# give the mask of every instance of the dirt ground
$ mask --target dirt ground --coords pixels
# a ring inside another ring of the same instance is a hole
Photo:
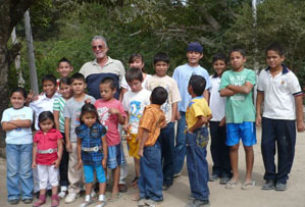
[[[304,133],[299,133],[297,139],[295,159],[288,185],[288,190],[284,192],[268,191],[262,191],[261,187],[263,183],[263,175],[264,169],[261,155],[260,144],[260,129],[257,129],[258,144],[254,146],[255,156],[254,168],[253,173],[253,177],[256,182],[256,186],[252,189],[247,191],[241,190],[240,185],[234,189],[230,190],[225,189],[224,186],[216,182],[209,183],[210,193],[210,202],[212,207],[287,207],[305,207],[305,153],[305,138]],[[164,193],[164,201],[157,206],[168,207],[184,207],[188,201],[188,197],[190,193],[187,171],[185,165],[182,175],[174,180],[174,185]],[[5,160],[0,158],[0,175],[2,175],[0,181],[0,207],[10,206],[6,201],[7,196],[6,187],[6,173]],[[108,203],[107,207],[132,207],[137,206],[137,202],[132,201],[132,196],[137,191],[130,186],[128,192],[123,194],[119,200],[113,203]],[[245,165],[244,152],[242,148],[240,148],[240,156],[239,165],[241,181],[242,184],[245,174]],[[127,180],[130,184],[130,182],[134,176],[132,159],[127,156],[129,173]],[[83,198],[79,198],[75,203],[68,205],[61,202],[60,206],[65,207],[79,206]],[[212,164],[210,152],[207,157],[210,170]],[[18,206],[28,207],[33,205],[25,205],[21,202]],[[43,206],[50,206],[50,198],[48,198],[49,202]]]

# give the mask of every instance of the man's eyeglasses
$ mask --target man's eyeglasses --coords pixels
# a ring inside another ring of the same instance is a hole
[[[92,46],[92,49],[94,50],[101,49],[99,50],[103,49],[103,46],[102,45],[98,45],[96,46]]]

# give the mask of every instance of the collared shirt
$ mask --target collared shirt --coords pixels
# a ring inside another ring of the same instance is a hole
[[[206,69],[202,67],[199,65],[195,67],[191,67],[188,63],[183,65],[179,66],[174,70],[173,77],[176,81],[180,92],[181,100],[178,105],[178,110],[184,112],[186,112],[187,106],[191,99],[191,97],[188,92],[188,84],[191,76],[194,75],[199,75],[206,79],[206,90],[210,89],[211,86],[210,81],[209,75]]]
[[[81,157],[84,165],[91,165],[98,166],[102,165],[102,160],[104,156],[102,149],[102,137],[105,136],[106,132],[106,128],[100,124],[99,123],[95,123],[91,128],[88,127],[84,124],[83,124],[76,128],[76,133],[79,139],[81,139],[81,147],[90,148],[97,147],[100,149],[96,152],[92,151],[92,152],[81,151]]]
[[[166,119],[163,111],[161,110],[160,105],[153,104],[149,104],[151,105],[146,106],[144,110],[143,114],[140,120],[139,127],[138,136],[141,140],[143,133],[144,129],[148,131],[149,135],[144,145],[145,146],[153,146],[157,140],[160,133],[160,129],[164,126],[166,125]]]
[[[258,85],[257,90],[264,93],[264,98],[263,117],[273,119],[296,120],[295,96],[302,95],[302,91],[298,80],[294,73],[290,70],[283,64],[283,68],[282,72],[274,76],[272,76],[270,72],[270,68],[261,71],[258,78]]]
[[[39,95],[37,100],[34,101],[29,104],[29,107],[34,111],[35,117],[35,129],[38,130],[40,129],[38,123],[38,118],[40,113],[44,111],[48,111],[53,112],[53,105],[55,98],[57,98],[61,96],[62,95],[56,92],[51,98],[48,98],[45,94],[45,92],[43,95]]]
[[[187,128],[189,129],[196,124],[197,121],[199,116],[207,117],[212,114],[211,110],[209,107],[207,102],[203,96],[199,96],[192,99],[189,104],[186,113],[186,118]]]
[[[46,133],[40,130],[35,133],[34,138],[34,143],[37,143],[37,152],[40,150],[56,149],[58,148],[57,141],[60,139],[62,139],[62,135],[58,130],[54,129],[51,129]],[[50,165],[59,158],[57,152],[52,152],[54,153],[47,154],[43,154],[37,153],[36,158],[36,162],[37,164],[46,165]]]
[[[108,59],[105,65],[102,67],[97,63],[96,59],[92,61],[85,63],[81,68],[79,72],[85,76],[87,84],[88,92],[88,94],[92,96],[97,99],[101,98],[100,93],[99,87],[101,80],[102,80],[107,77],[110,77],[114,79],[116,83],[118,89],[116,94],[116,98],[118,98],[119,90],[122,84],[123,77],[125,76],[125,70],[123,64],[118,60],[113,59],[108,56]]]

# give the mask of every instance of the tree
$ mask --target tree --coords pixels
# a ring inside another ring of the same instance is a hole
[[[9,65],[13,62],[14,58],[18,53],[21,47],[21,44],[15,44],[10,48],[8,48],[7,44],[10,38],[13,29],[16,24],[22,20],[24,13],[36,0],[0,0],[0,115],[2,118],[2,113],[5,108],[7,108],[9,100],[8,97],[8,75]],[[2,138],[2,129],[0,134]]]

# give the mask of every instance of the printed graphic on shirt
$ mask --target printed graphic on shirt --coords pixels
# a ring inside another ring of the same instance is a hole
[[[26,118],[26,115],[24,114],[14,114],[16,115],[12,115],[11,120],[21,120]],[[14,130],[19,131],[23,130],[21,129],[23,128],[17,128]]]
[[[99,119],[102,125],[106,126],[106,122],[109,118],[109,115],[110,117],[108,110],[110,109],[107,107],[100,107],[102,108],[98,108],[97,110],[99,117]]]
[[[229,77],[230,81],[231,84],[233,85],[240,86],[244,85],[246,78],[246,76],[244,75],[240,75],[238,76],[231,76]],[[245,95],[243,94],[238,93],[228,98],[232,99],[231,100],[241,101],[245,100]]]

